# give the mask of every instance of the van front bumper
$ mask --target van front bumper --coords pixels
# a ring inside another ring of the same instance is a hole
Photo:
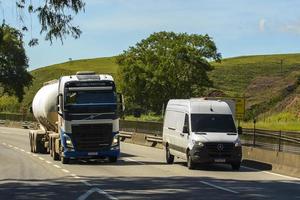
[[[193,162],[200,163],[230,163],[228,164],[235,163],[240,163],[242,159],[242,148],[240,147],[233,147],[230,151],[214,150],[209,149],[204,146],[205,147],[200,147],[195,145],[192,149],[190,153],[191,153],[191,157]]]

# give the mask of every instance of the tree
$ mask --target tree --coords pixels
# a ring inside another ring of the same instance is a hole
[[[79,12],[84,10],[85,4],[83,0],[44,0],[40,1],[24,0],[15,0],[16,6],[19,10],[18,15],[19,21],[23,22],[24,26],[23,25],[22,31],[28,31],[28,27],[24,24],[25,19],[24,14],[26,11],[30,14],[36,14],[39,20],[41,26],[40,33],[46,33],[45,40],[48,40],[52,43],[53,38],[60,39],[62,43],[65,36],[70,35],[76,39],[81,35],[81,31],[78,26],[71,24],[75,13],[75,16]],[[32,38],[29,43],[30,47],[31,46],[38,44],[38,40],[36,38]]]
[[[22,36],[21,32],[7,25],[3,24],[0,27],[0,85],[2,89],[2,94],[15,95],[20,102],[23,98],[24,92],[24,87],[29,86],[32,81],[32,77],[30,73],[26,70],[28,66],[28,61],[23,45]]]
[[[142,40],[133,47],[130,47],[117,57],[117,62],[120,66],[118,73],[118,77],[120,88],[123,93],[126,97],[127,102],[132,106],[141,107],[146,110],[150,110],[159,113],[164,103],[165,105],[170,98],[189,98],[195,95],[202,95],[206,87],[212,87],[212,82],[208,77],[207,72],[213,69],[208,61],[214,60],[218,62],[221,60],[221,54],[217,52],[216,46],[212,39],[207,35],[202,35],[182,33],[166,32],[159,32],[151,35],[146,39]]]

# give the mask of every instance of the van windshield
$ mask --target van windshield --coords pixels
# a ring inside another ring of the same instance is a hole
[[[236,128],[233,120],[232,115],[220,114],[191,114],[191,127],[193,132],[236,132]]]

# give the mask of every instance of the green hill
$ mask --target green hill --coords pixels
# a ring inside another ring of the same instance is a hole
[[[212,63],[215,68],[209,75],[214,83],[214,88],[210,88],[210,91],[217,91],[229,96],[246,96],[247,119],[257,116],[264,120],[278,115],[282,112],[288,113],[294,116],[300,114],[300,111],[290,108],[293,107],[300,108],[300,90],[298,86],[300,78],[300,54],[282,54],[280,55],[268,55],[246,56],[223,59],[221,63]],[[30,104],[34,95],[44,82],[58,78],[63,75],[75,74],[78,71],[95,71],[99,73],[105,73],[115,76],[118,66],[115,62],[115,57],[109,57],[105,58],[98,58],[72,61],[41,68],[31,71],[34,78],[33,84],[26,92],[22,104],[26,107]],[[10,104],[5,110],[11,111],[13,104],[15,109],[21,106],[16,104],[14,99],[3,96],[0,100],[0,109],[5,111],[4,106]]]

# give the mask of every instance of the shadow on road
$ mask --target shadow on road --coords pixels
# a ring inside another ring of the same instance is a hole
[[[172,177],[83,177],[79,180],[68,178],[40,180],[20,180],[8,179],[0,181],[0,199],[22,199],[26,200],[39,199],[76,199],[90,190],[97,188],[119,199],[208,199],[212,200],[223,199],[264,199],[300,199],[299,185],[291,182],[281,181],[269,181],[265,180],[259,181],[249,180],[249,181],[229,179],[216,179],[208,177],[196,177],[174,176]],[[89,199],[107,199],[103,193],[96,193],[91,195]],[[82,180],[89,183],[89,185],[83,184]]]

